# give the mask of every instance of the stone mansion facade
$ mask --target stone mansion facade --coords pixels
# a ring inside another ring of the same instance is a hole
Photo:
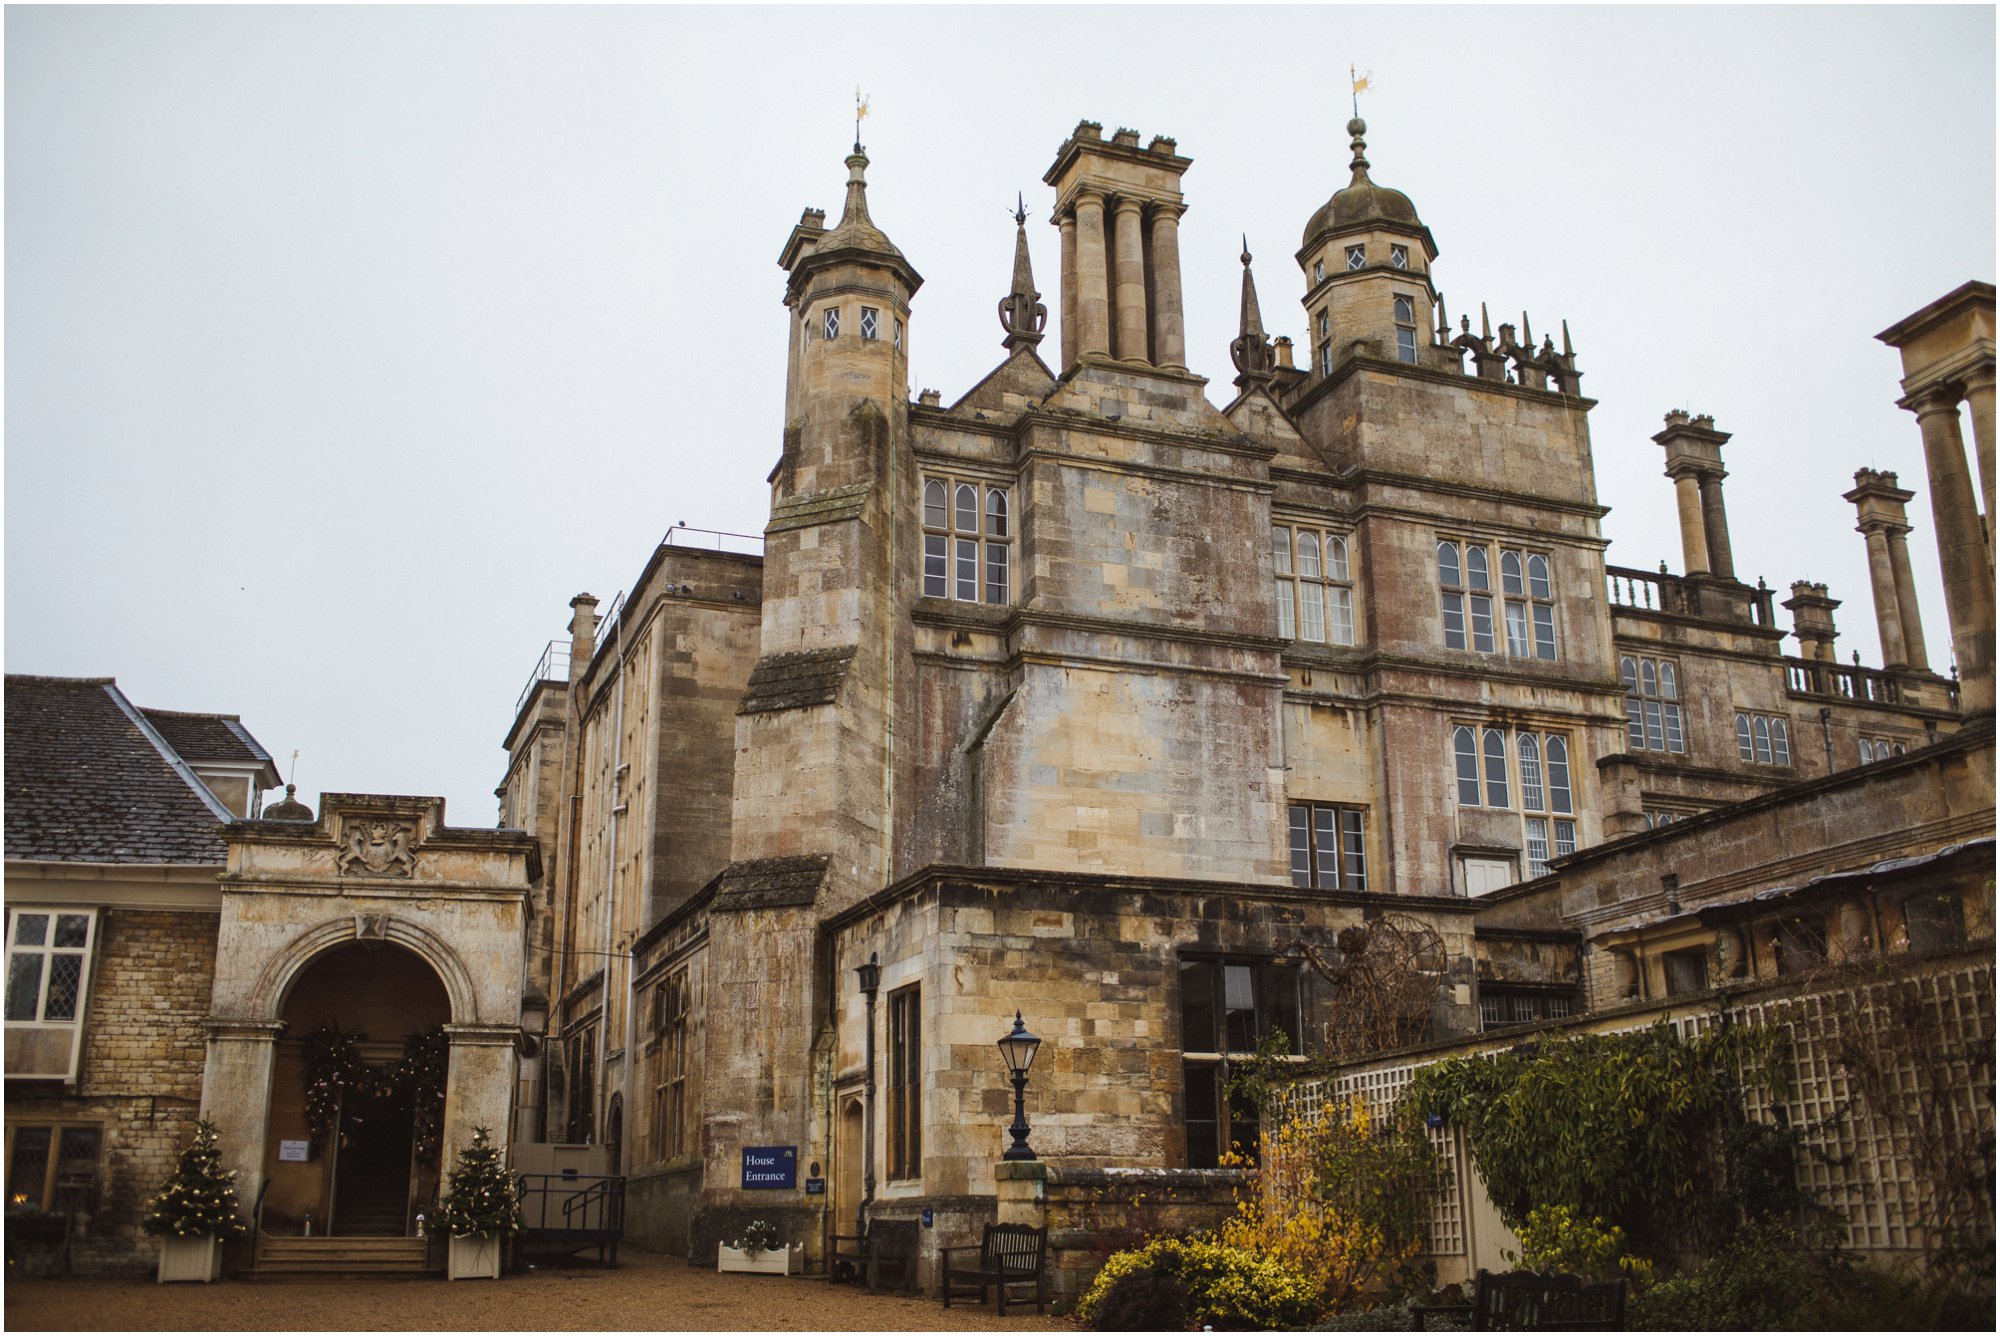
[[[824,1260],[829,1237],[874,1216],[921,1219],[925,1251],[974,1238],[1014,1189],[996,1174],[1013,1100],[994,1045],[1019,1020],[1043,1041],[1026,1091],[1033,1146],[1050,1168],[1184,1175],[1255,1139],[1257,1113],[1229,1095],[1230,1061],[1281,1030],[1295,1053],[1350,1046],[1359,1016],[1338,968],[1377,935],[1403,934],[1427,991],[1395,1036],[1410,1043],[1773,986],[1826,960],[1991,951],[1993,888],[1993,286],[1970,282],[1888,329],[1921,436],[1929,514],[1894,473],[1860,469],[1845,500],[1868,548],[1876,668],[1839,660],[1833,593],[1804,581],[1779,590],[1735,566],[1725,494],[1727,431],[1676,409],[1655,436],[1683,537],[1679,572],[1607,566],[1581,358],[1569,340],[1446,310],[1434,280],[1440,249],[1409,197],[1375,182],[1357,118],[1349,177],[1304,224],[1297,261],[1307,346],[1267,333],[1247,252],[1235,331],[1184,328],[1178,238],[1187,158],[1173,139],[1078,123],[1043,177],[1060,247],[1055,297],[1039,291],[1021,210],[993,371],[953,400],[907,383],[923,278],[874,218],[858,143],[838,220],[808,208],[783,242],[783,435],[760,539],[672,529],[620,599],[577,595],[505,731],[499,830],[450,827],[438,798],[342,794],[262,805],[278,773],[237,719],[137,710],[109,682],[9,677],[7,697],[7,1194],[86,1268],[146,1258],[136,1217],[199,1113],[213,1118],[266,1235],[408,1234],[435,1194],[441,1155],[484,1125],[527,1161],[624,1174],[627,1239],[701,1260],[760,1217]],[[1906,536],[1927,524],[1941,552],[1956,668],[1928,662]],[[1228,346],[1237,374],[1225,391],[1188,370],[1189,337]],[[1829,527],[1850,522],[1832,497],[1806,504]],[[350,1136],[334,1088],[368,1112]]]
[[[1669,412],[1657,437],[1684,538],[1680,573],[1606,566],[1580,361],[1569,342],[1447,313],[1432,277],[1440,249],[1407,196],[1374,183],[1357,119],[1350,179],[1305,224],[1299,251],[1309,348],[1267,336],[1247,252],[1227,403],[1187,368],[1177,236],[1186,159],[1174,140],[1080,123],[1046,171],[1061,245],[1056,345],[1019,214],[998,366],[954,401],[907,386],[922,277],[873,218],[858,144],[837,223],[808,208],[783,246],[787,403],[762,544],[675,528],[610,610],[583,594],[523,695],[507,739],[502,822],[537,834],[548,861],[528,954],[551,1019],[534,1103],[547,1140],[599,1142],[630,1178],[628,1228],[637,1241],[702,1258],[750,1217],[777,1218],[812,1250],[869,1215],[921,1216],[946,1243],[992,1215],[1010,1097],[993,1046],[1018,1013],[1045,1044],[1028,1087],[1034,1146],[1047,1161],[1095,1167],[1202,1168],[1255,1127],[1225,1093],[1228,1058],[1278,1028],[1298,1047],[1336,1038],[1343,1014],[1313,956],[1391,911],[1435,934],[1429,1035],[1445,1036],[1800,969],[1764,926],[1646,932],[1689,900],[1742,901],[1803,866],[1778,857],[1798,794],[1894,781],[1917,792],[1815,850],[1830,869],[1950,846],[1951,940],[1990,934],[1991,738],[1992,287],[1972,283],[1891,331],[1916,382],[1960,675],[1928,664],[1905,538],[1915,523],[1895,473],[1861,470],[1848,500],[1868,545],[1882,668],[1840,663],[1830,591],[1802,582],[1781,593],[1736,571],[1723,488],[1727,434],[1708,417]],[[1602,875],[1603,849],[1690,855],[1681,897]],[[797,1188],[775,1192],[744,1177],[746,1149],[795,1154]],[[1902,774],[1972,722],[1970,762]],[[1986,509],[1972,491],[1955,413],[1970,398]],[[1569,865],[1598,869],[1588,913],[1560,894]],[[1722,841],[1731,875],[1694,877],[1692,851]]]

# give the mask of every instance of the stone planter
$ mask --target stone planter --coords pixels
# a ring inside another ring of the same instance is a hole
[[[723,1244],[719,1246],[718,1272],[740,1272],[758,1274],[792,1275],[803,1273],[802,1247],[798,1245],[773,1249],[743,1250]]]
[[[490,1234],[451,1236],[448,1241],[447,1262],[447,1280],[487,1278],[498,1279],[500,1272],[501,1241],[499,1236]]]
[[[191,1281],[204,1283],[216,1280],[220,1277],[223,1250],[220,1241],[214,1235],[186,1236],[161,1236],[158,1278],[159,1283]]]

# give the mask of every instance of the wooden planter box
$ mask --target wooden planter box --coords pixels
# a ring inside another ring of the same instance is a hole
[[[468,1236],[451,1236],[448,1241],[447,1262],[447,1280],[487,1278],[498,1279],[500,1272],[501,1240],[497,1235],[483,1234]]]
[[[783,1275],[801,1274],[803,1270],[802,1248],[798,1245],[773,1249],[762,1249],[752,1252],[721,1244],[719,1248],[717,1271]]]
[[[215,1236],[161,1236],[158,1278],[159,1283],[178,1282],[212,1282],[220,1277],[223,1248]]]

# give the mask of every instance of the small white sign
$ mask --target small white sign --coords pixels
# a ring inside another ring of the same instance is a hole
[[[306,1162],[309,1158],[309,1140],[280,1140],[279,1160],[286,1162]]]

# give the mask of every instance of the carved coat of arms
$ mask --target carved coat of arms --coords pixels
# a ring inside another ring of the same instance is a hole
[[[385,877],[412,877],[414,873],[414,856],[411,846],[414,836],[414,827],[405,823],[382,820],[367,820],[348,825],[344,831],[343,844],[336,857],[338,869],[344,875]]]

